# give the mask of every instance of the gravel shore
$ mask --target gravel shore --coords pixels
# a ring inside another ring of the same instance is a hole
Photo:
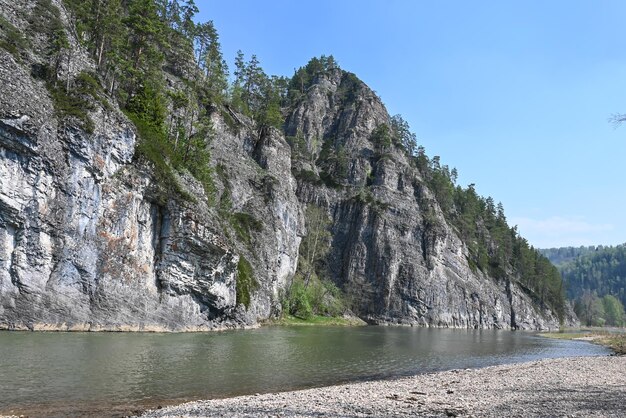
[[[142,417],[255,417],[259,416],[294,417],[358,417],[373,416],[380,417],[431,416],[524,417],[531,416],[626,417],[626,356],[608,356],[553,359],[476,369],[454,370],[405,378],[356,383],[297,391],[194,402],[146,412]]]

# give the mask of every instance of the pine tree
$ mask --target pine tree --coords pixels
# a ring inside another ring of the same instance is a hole
[[[198,66],[202,71],[204,77],[203,82],[214,101],[220,102],[224,99],[225,93],[228,87],[228,68],[221,51],[221,46],[219,42],[219,36],[211,20],[197,25],[194,32],[194,36],[196,60]],[[243,57],[241,59],[243,63]]]
[[[255,120],[259,132],[264,132],[267,127],[272,126],[278,128],[282,127],[283,119],[281,111],[281,104],[287,93],[287,80],[281,77],[270,77],[264,72],[256,55],[252,55],[246,63],[244,54],[239,50],[235,62],[235,78],[231,92],[231,102],[233,106],[243,113]]]

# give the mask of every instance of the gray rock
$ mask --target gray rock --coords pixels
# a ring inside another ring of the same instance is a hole
[[[376,156],[375,146],[369,140],[372,132],[380,123],[389,123],[390,118],[379,98],[361,82],[347,105],[344,98],[348,75],[338,70],[320,78],[307,92],[307,96],[289,117],[286,130],[289,136],[303,135],[314,160],[320,152],[322,142],[331,141],[344,148],[350,164],[343,187],[337,190],[300,180],[298,194],[302,203],[313,203],[325,206],[333,220],[333,245],[329,262],[334,279],[355,302],[355,312],[369,323],[415,325],[442,327],[545,329],[559,327],[558,319],[550,310],[537,308],[529,296],[511,280],[499,281],[471,268],[468,262],[468,249],[445,219],[441,211],[417,170],[402,151],[395,149],[387,150],[382,158]],[[319,171],[318,165],[297,162],[300,166]],[[365,193],[369,196],[365,199],[359,197]]]

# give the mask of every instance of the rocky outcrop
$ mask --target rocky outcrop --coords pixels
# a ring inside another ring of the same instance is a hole
[[[295,271],[299,242],[300,211],[295,194],[295,180],[279,181],[283,173],[290,173],[290,149],[280,134],[268,134],[261,145],[254,142],[255,132],[243,125],[235,135],[216,116],[217,138],[213,145],[216,164],[226,163],[217,186],[231,190],[231,211],[248,213],[263,220],[259,230],[250,231],[248,245],[240,245],[227,235],[233,233],[226,216],[210,205],[203,189],[190,175],[178,175],[177,182],[194,200],[168,195],[157,183],[149,166],[133,160],[136,138],[134,127],[118,110],[100,105],[89,115],[95,123],[95,132],[88,133],[70,123],[60,123],[45,85],[31,76],[28,64],[20,61],[0,48],[0,78],[2,82],[0,110],[0,328],[21,329],[102,330],[202,330],[255,325],[258,318],[268,318],[278,298],[278,291]],[[256,272],[254,297],[247,308],[236,300],[239,259],[245,256]],[[7,11],[24,5],[6,4]],[[75,74],[90,67],[76,67]],[[74,63],[90,62],[76,57]],[[263,169],[252,155],[260,159]]]
[[[221,218],[222,229],[230,238],[226,237],[254,268],[255,278],[257,288],[248,311],[253,321],[267,318],[280,312],[280,292],[286,287],[296,271],[301,238],[305,231],[301,207],[296,195],[296,181],[291,175],[291,150],[281,133],[275,130],[268,130],[260,139],[258,133],[248,125],[243,115],[238,118],[246,123],[235,131],[227,126],[222,117],[214,114],[213,123],[217,134],[210,146],[216,173],[215,180],[218,189],[216,193],[221,212],[216,215]],[[236,226],[242,217],[248,219],[243,227],[245,236],[237,235],[242,225]],[[228,227],[228,223],[235,224],[235,231]]]
[[[36,54],[23,62],[0,48],[0,328],[19,329],[102,330],[202,330],[250,326],[280,312],[280,295],[297,271],[299,242],[305,233],[303,211],[311,202],[326,209],[332,220],[332,246],[328,260],[332,279],[350,296],[355,313],[370,323],[455,327],[542,329],[559,325],[551,311],[541,308],[512,280],[496,280],[469,266],[467,248],[444,217],[413,163],[397,148],[380,149],[371,139],[374,128],[391,120],[379,98],[354,76],[338,69],[319,76],[302,100],[289,112],[284,133],[273,129],[255,130],[253,121],[226,108],[212,114],[214,135],[211,146],[216,195],[206,196],[204,188],[187,173],[176,174],[176,181],[191,199],[168,193],[157,182],[149,165],[133,158],[137,139],[134,127],[115,106],[96,103],[90,114],[96,129],[90,134],[71,121],[59,119],[45,85],[32,76],[29,66],[37,62]],[[77,49],[71,66],[62,70],[74,75],[93,66],[68,31]],[[246,284],[251,302],[243,303],[236,297],[243,280],[242,266],[249,265],[255,275]],[[27,6],[0,0],[8,19],[20,28],[18,8]],[[302,138],[306,149],[292,151],[287,139]],[[342,154],[343,162],[329,161],[329,150]],[[303,172],[312,173],[318,180],[301,176]]]
[[[537,308],[537,303],[512,280],[495,280],[469,265],[467,248],[447,222],[419,173],[403,151],[393,147],[381,151],[372,140],[372,132],[378,125],[389,122],[390,118],[379,98],[363,83],[354,80],[351,74],[338,70],[320,77],[287,120],[287,135],[302,135],[312,155],[295,165],[324,176],[324,161],[320,161],[321,144],[330,142],[335,149],[342,149],[350,163],[341,186],[333,188],[305,180],[300,181],[298,190],[301,201],[325,206],[333,220],[333,244],[329,264],[335,267],[328,270],[335,280],[355,302],[354,311],[366,321],[376,324],[398,324],[449,327],[541,329],[558,326],[558,320],[550,310]]]
[[[234,306],[234,295],[228,283],[233,282],[237,255],[204,227],[196,211],[171,203],[164,205],[155,201],[151,177],[142,168],[131,166],[135,143],[132,127],[118,114],[100,109],[96,131],[91,136],[75,128],[60,128],[45,88],[37,82],[7,53],[0,51],[3,86],[2,102],[3,116],[0,122],[2,181],[0,185],[0,243],[4,255],[0,272],[0,324],[4,328],[117,329],[194,329],[206,327],[206,318],[219,316],[219,310]],[[208,297],[208,290],[212,291],[214,312],[203,312],[196,300]],[[175,252],[185,249],[187,261],[177,258]]]

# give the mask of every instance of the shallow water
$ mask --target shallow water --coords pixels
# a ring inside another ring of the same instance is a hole
[[[504,331],[432,329],[397,327],[267,327],[262,329],[212,333],[160,334],[124,333],[52,333],[0,332],[0,413],[10,412],[49,415],[126,414],[134,410],[186,400],[289,390],[366,379],[406,375],[457,368],[470,368],[556,357],[605,355],[609,350],[586,342],[546,339],[529,333]]]

